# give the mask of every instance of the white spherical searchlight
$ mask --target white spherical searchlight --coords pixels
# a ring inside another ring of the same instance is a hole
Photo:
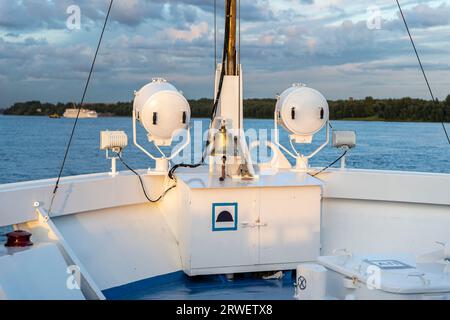
[[[329,142],[329,109],[327,101],[323,95],[319,92],[302,84],[294,84],[292,87],[286,90],[277,98],[277,102],[275,110],[275,143],[289,155],[297,160],[295,170],[302,171],[307,171],[309,167],[308,161],[324,148]],[[306,156],[298,152],[293,143],[300,144],[310,144],[313,140],[313,136],[323,129],[326,126],[326,141],[312,153]],[[279,141],[279,132],[278,125],[284,127],[290,134],[290,142],[291,150],[283,146]]]
[[[188,102],[182,94],[171,84],[164,79],[160,78],[156,78],[135,93],[133,109],[133,130],[134,144],[142,151],[151,158],[156,161],[156,172],[167,172],[169,167],[169,162],[185,148],[189,145],[190,141],[189,124],[191,116],[191,110]],[[137,142],[136,124],[138,121],[147,132],[148,141],[153,143],[161,156],[154,156]],[[186,142],[169,156],[166,156],[160,147],[165,146],[170,146],[174,137],[186,131]]]

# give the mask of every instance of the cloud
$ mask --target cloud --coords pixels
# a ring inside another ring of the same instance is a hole
[[[189,30],[180,30],[172,28],[167,29],[166,32],[169,38],[170,39],[175,41],[178,40],[182,40],[187,42],[191,42],[196,39],[198,39],[208,33],[208,25],[206,22],[202,22],[198,24],[194,24],[190,26]]]
[[[242,0],[242,60],[246,82],[245,97],[271,97],[293,82],[305,82],[320,89],[330,98],[363,95],[372,90],[373,94],[387,97],[407,92],[407,88],[411,85],[411,95],[422,93],[423,85],[407,35],[394,3],[390,0],[379,0],[383,21],[381,30],[369,30],[366,25],[368,1],[333,0],[325,1],[285,0]],[[99,55],[88,96],[89,101],[131,100],[132,92],[156,76],[162,76],[173,82],[189,97],[210,97],[213,90],[214,58],[213,35],[214,9],[212,0],[116,0]],[[77,100],[90,66],[109,0],[0,0],[0,107],[22,100],[39,99],[52,102]],[[446,95],[449,85],[440,76],[449,70],[448,57],[450,50],[447,41],[450,30],[450,12],[449,1],[406,2],[404,10],[431,81],[439,95]],[[69,4],[79,4],[82,14],[82,28],[78,31],[68,31],[64,23],[67,18],[66,9]],[[218,0],[219,54],[220,60],[223,28],[223,1]],[[407,79],[405,75],[414,76],[406,85],[399,82]]]
[[[11,30],[26,30],[39,28],[52,29],[64,29],[67,16],[66,9],[73,4],[80,7],[85,24],[102,22],[109,4],[109,0],[28,0],[24,1],[18,0],[0,0],[0,27]],[[213,0],[186,0],[182,1],[172,0],[115,0],[110,20],[119,24],[129,26],[137,26],[152,20],[164,20],[169,19],[178,24],[195,23],[202,14],[214,12]],[[260,21],[270,19],[273,15],[267,0],[258,0],[254,1],[242,0],[242,18],[248,21]],[[218,10],[223,10],[222,1],[218,0]]]
[[[409,23],[414,27],[428,27],[448,25],[450,21],[450,6],[443,2],[442,4],[434,8],[427,4],[420,4],[414,7],[410,10],[406,11],[407,18]]]

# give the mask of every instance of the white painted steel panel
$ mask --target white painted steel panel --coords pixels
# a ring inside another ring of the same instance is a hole
[[[399,202],[433,204],[450,205],[450,174],[387,171],[367,170],[346,169],[342,170],[331,170],[318,176],[324,183],[324,198],[356,199]]]
[[[321,174],[319,178],[324,182],[324,198],[356,199],[413,203],[436,204],[450,206],[450,174],[440,174],[366,170],[347,169],[333,171]],[[76,176],[63,178],[59,189],[61,193],[56,197],[53,215],[68,215],[81,212],[127,205],[146,203],[138,179],[130,172],[120,172],[119,176],[113,177],[106,173]],[[42,180],[0,185],[0,227],[37,219],[33,205],[34,201],[40,201],[47,209],[56,179]],[[232,186],[250,187],[283,185],[292,186],[302,184],[323,183],[316,179],[304,178],[286,171],[282,171],[272,176],[261,176],[260,180],[239,183],[231,181],[226,181]],[[180,170],[179,177],[187,182],[191,188],[199,188],[220,187],[219,182],[215,179],[209,180],[194,172]],[[152,176],[145,176],[146,184],[151,185],[151,190],[157,193],[163,182],[162,177]],[[143,175],[147,171],[138,171]]]
[[[4,299],[13,300],[85,300],[81,291],[72,287],[66,285],[72,283],[67,272],[67,265],[56,245],[52,244],[46,244],[46,245],[30,247],[29,249],[15,253],[11,255],[0,256],[0,286],[3,293],[0,292]]]
[[[157,205],[145,204],[141,205],[112,208],[52,219],[69,245],[82,262],[98,286],[103,290],[156,276],[181,270],[180,253],[175,239]]]
[[[354,253],[407,253],[420,254],[440,248],[435,242],[440,241],[445,242],[449,239],[450,225],[450,206],[437,205],[402,203],[381,201],[352,200],[347,199],[323,199],[322,228],[322,242],[323,246],[322,255],[331,255],[335,249],[346,249]]]
[[[191,202],[189,211],[184,213],[190,215],[190,224],[184,227],[190,229],[191,245],[187,254],[190,256],[190,268],[209,268],[248,265],[253,265],[258,263],[257,251],[258,245],[258,228],[244,227],[242,225],[247,222],[252,223],[258,219],[259,211],[259,191],[256,189],[239,190],[233,189],[210,190],[193,190],[191,194]],[[213,203],[238,203],[237,230],[233,231],[213,231],[212,220],[213,220],[212,209]]]
[[[264,264],[287,263],[306,261],[315,261],[320,254],[320,233],[321,189],[318,185],[313,187],[283,188],[260,189],[260,223],[268,225],[260,228],[260,254],[259,263]]]
[[[119,175],[113,177],[107,173],[77,176],[62,178],[53,207],[52,216],[67,215],[107,208],[143,203],[147,202],[138,179],[132,172],[120,172]],[[39,201],[44,208],[48,209],[55,182],[55,179],[42,180],[20,183],[0,185],[0,227],[29,221],[37,219],[34,203]],[[165,176],[146,175],[147,171],[140,170],[141,174],[146,185],[153,186],[148,190],[152,196],[160,194]]]

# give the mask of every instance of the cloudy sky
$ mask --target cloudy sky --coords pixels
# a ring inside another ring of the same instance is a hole
[[[302,82],[320,90],[330,99],[367,96],[384,97],[411,96],[429,98],[394,0],[242,0],[242,61],[245,73],[245,97],[273,97],[294,82]],[[214,14],[213,0],[116,0],[97,63],[87,100],[93,102],[130,101],[133,93],[154,76],[162,76],[172,82],[190,98],[208,97],[212,96],[214,59]],[[0,109],[18,101],[37,100],[53,102],[79,101],[108,5],[109,0],[0,0]],[[450,1],[401,0],[408,21],[437,96],[442,98],[450,92]],[[81,14],[80,30],[67,28],[68,8],[72,5],[79,6]],[[223,28],[223,0],[216,0],[219,4],[219,34]]]

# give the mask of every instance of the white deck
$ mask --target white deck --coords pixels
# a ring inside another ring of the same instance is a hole
[[[48,180],[0,185],[0,226],[16,224],[31,231],[35,242],[64,242],[86,269],[87,273],[101,290],[180,270],[182,265],[178,245],[180,226],[174,216],[178,200],[182,195],[182,187],[171,191],[161,203],[153,204],[147,203],[136,176],[125,172],[114,178],[105,173],[63,178],[51,219],[60,235],[55,237],[46,230],[46,221],[38,221],[38,214],[32,204],[38,200],[44,208],[48,205],[54,180]],[[345,249],[357,253],[408,253],[416,255],[436,249],[435,241],[449,241],[450,219],[450,174],[439,174],[362,170],[336,170],[321,175],[319,180],[300,174],[282,173],[278,176],[262,177],[264,183],[279,187],[309,183],[323,186],[321,239],[322,245],[321,254],[328,255],[336,249]],[[179,178],[193,188],[258,187],[260,182],[247,182],[245,186],[231,180],[223,186],[201,174],[181,173]],[[156,195],[162,190],[165,177],[146,175],[145,180],[149,190]]]

